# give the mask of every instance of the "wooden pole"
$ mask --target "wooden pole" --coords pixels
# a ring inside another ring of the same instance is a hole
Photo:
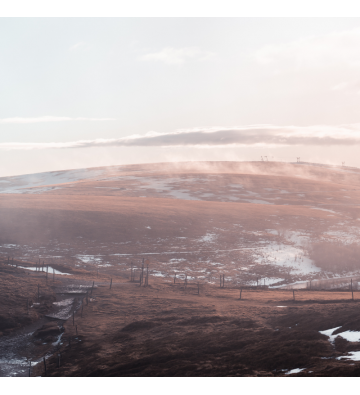
[[[60,357],[61,357],[59,352],[58,357],[58,368],[60,368]]]
[[[199,294],[199,282],[197,283],[198,291],[198,296]]]
[[[83,308],[84,304],[82,300],[82,304],[81,315],[81,319],[83,315]]]
[[[293,299],[295,302],[295,293],[293,289]]]
[[[30,360],[29,369],[29,374],[28,372],[30,378],[31,374],[31,362]]]
[[[242,286],[240,289],[240,301],[242,297]]]
[[[38,285],[38,302],[39,300],[39,283]]]
[[[223,273],[223,289],[225,286],[225,277]]]
[[[53,283],[55,280],[55,270],[53,267]]]
[[[176,282],[176,274],[175,272],[174,281],[174,285]]]
[[[27,314],[29,314],[29,300],[27,297]]]
[[[46,365],[46,360],[44,356],[43,358],[44,368],[45,376],[47,372]]]
[[[222,276],[220,273],[220,289],[222,286]]]
[[[78,335],[77,326],[78,325],[75,326],[76,332],[76,337]]]
[[[141,280],[140,285],[142,285],[144,277],[144,257],[142,260],[142,265]]]
[[[73,311],[73,327],[75,324],[74,322],[75,318],[75,311]]]
[[[146,282],[147,287],[148,286],[149,272],[148,268],[149,270],[149,265],[147,265],[147,269]]]
[[[257,279],[257,288],[258,286],[258,277]]]
[[[110,290],[112,286],[112,279],[111,277],[110,286]]]

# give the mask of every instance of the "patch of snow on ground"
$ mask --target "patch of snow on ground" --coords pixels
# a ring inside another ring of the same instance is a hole
[[[265,200],[253,199],[244,199],[242,198],[240,199],[249,203],[258,204],[273,204],[272,202],[264,201]]]
[[[299,373],[304,370],[306,369],[304,368],[295,368],[297,369],[293,369],[285,373],[286,375]]]
[[[350,342],[359,342],[360,340],[360,332],[358,331],[349,331],[351,330],[346,331],[333,335],[333,334],[337,329],[342,328],[340,327],[342,326],[323,331],[319,331],[320,333],[325,335],[329,337],[329,341],[332,342],[339,336]]]
[[[79,169],[75,170],[71,170],[48,172],[24,175],[8,177],[4,177],[0,179],[0,193],[29,193],[28,188],[31,188],[40,186],[44,186],[67,183],[77,181],[91,179],[103,174],[106,173],[106,170],[94,169]],[[6,185],[2,185],[3,182]]]
[[[48,274],[51,275],[55,272],[55,274],[64,275],[72,275],[69,273],[64,273],[53,268],[49,266],[48,269]],[[30,267],[16,266],[19,268],[27,270],[35,271],[39,271],[37,267]],[[45,267],[43,272],[46,273],[46,267]],[[42,271],[41,269],[40,272]]]
[[[323,331],[320,331],[318,332],[324,335],[329,337],[329,341],[332,342],[333,342],[337,335],[333,336],[332,337],[333,332],[334,332],[338,329],[342,327],[340,326],[338,327],[337,327]]]
[[[208,233],[204,236],[203,236],[197,240],[201,241],[199,242],[204,242],[211,243],[215,241],[213,240],[215,240],[217,236],[216,234]]]
[[[92,255],[75,255],[75,257],[85,263],[93,263],[102,262],[102,258],[98,256]],[[114,254],[112,255],[116,255],[118,254]]]
[[[343,359],[355,361],[360,361],[360,351],[352,351],[354,352],[349,352],[350,355],[348,356],[344,356],[338,357],[335,359],[339,360]]]
[[[276,265],[284,267],[290,267],[293,271],[304,274],[308,274],[316,272],[321,272],[321,269],[314,265],[313,261],[309,258],[303,255],[303,250],[294,246],[283,244],[270,243],[265,247],[263,247],[257,251],[254,251],[255,262],[265,264],[269,264]]]
[[[337,214],[335,211],[327,209],[321,208],[311,207],[311,209],[313,209],[325,211],[330,212],[334,214]]]

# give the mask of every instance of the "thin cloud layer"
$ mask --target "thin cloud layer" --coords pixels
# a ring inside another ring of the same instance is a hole
[[[342,67],[351,68],[357,68],[360,64],[360,28],[338,32],[329,34],[309,37],[295,41],[278,45],[269,45],[258,50],[255,54],[255,58],[259,63],[267,65],[275,65],[281,69],[293,69],[298,70],[319,68],[321,69]]]
[[[323,125],[304,127],[289,126],[257,125],[229,128],[201,128],[181,130],[170,133],[162,133],[150,132],[144,135],[135,135],[117,139],[101,139],[54,143],[0,143],[0,149],[7,150],[59,149],[66,149],[97,147],[184,147],[204,147],[253,146],[313,146],[360,145],[360,124],[332,126]]]
[[[116,120],[113,118],[92,118],[78,117],[74,118],[68,117],[44,116],[41,116],[43,117],[20,117],[6,118],[0,119],[0,124],[20,124],[37,123],[50,122],[73,121],[107,121]]]
[[[196,47],[176,48],[167,47],[157,52],[149,53],[144,55],[140,57],[140,60],[145,61],[159,61],[168,64],[182,64],[189,60],[207,60],[215,55],[211,52],[203,51]]]

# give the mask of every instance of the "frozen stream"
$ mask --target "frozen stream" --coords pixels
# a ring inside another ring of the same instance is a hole
[[[60,326],[71,316],[73,311],[78,309],[81,305],[81,299],[85,296],[86,290],[91,288],[90,282],[88,285],[66,285],[56,291],[56,301],[48,315],[29,325],[28,325],[9,335],[0,337],[0,377],[26,377],[29,373],[28,369],[30,360],[33,367],[42,360],[43,357],[49,357],[56,351],[56,347],[61,344],[61,335],[58,337],[58,341],[49,343],[46,352],[39,357],[36,344],[34,342],[33,333],[49,321],[57,320]]]

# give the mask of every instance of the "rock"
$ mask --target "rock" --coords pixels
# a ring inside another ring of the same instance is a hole
[[[36,331],[34,332],[33,336],[36,338],[44,338],[48,339],[50,336],[52,341],[53,337],[57,336],[62,332],[60,328],[58,326],[56,322],[50,322],[45,324],[40,328]]]

